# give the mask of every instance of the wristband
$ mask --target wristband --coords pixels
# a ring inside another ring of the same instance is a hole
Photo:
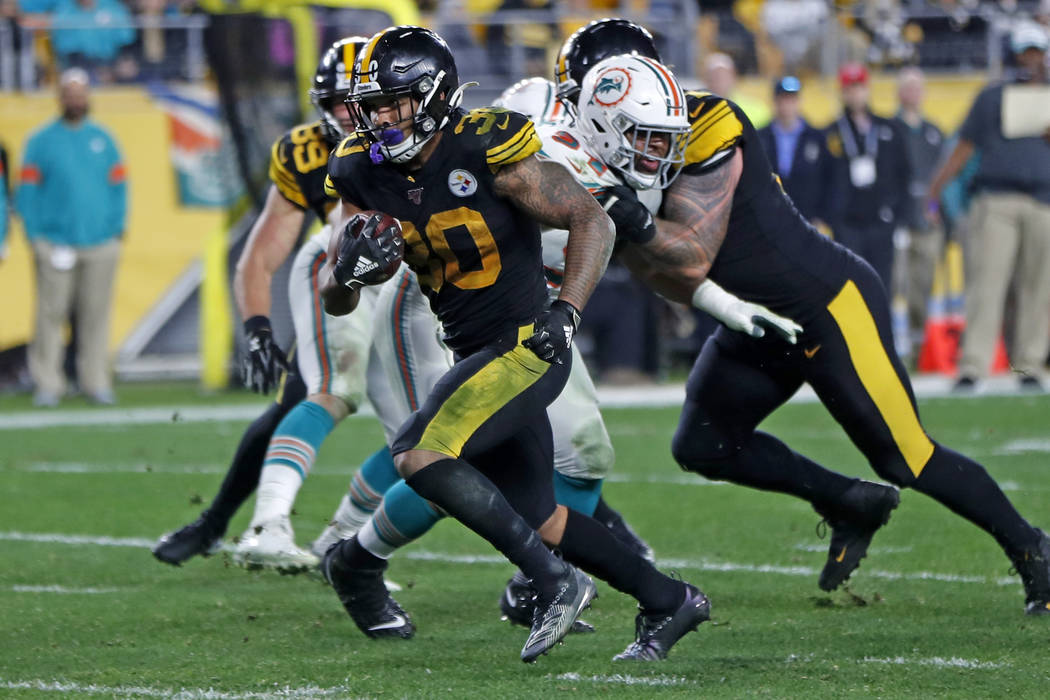
[[[243,322],[243,327],[246,334],[251,335],[256,333],[261,330],[272,331],[270,319],[264,315],[257,315],[249,318]]]

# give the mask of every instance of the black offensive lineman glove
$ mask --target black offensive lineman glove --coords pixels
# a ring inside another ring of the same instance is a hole
[[[404,253],[404,242],[400,227],[395,219],[384,214],[358,212],[348,221],[342,235],[333,272],[336,281],[340,284],[356,289],[362,286],[380,284],[390,279],[400,264]]]
[[[557,299],[535,322],[533,335],[521,342],[523,346],[529,349],[541,359],[549,363],[563,364],[562,354],[570,348],[580,320],[580,314],[570,303]]]
[[[615,185],[604,190],[599,197],[599,201],[615,225],[617,239],[640,245],[647,243],[654,238],[657,232],[656,225],[650,212],[640,200],[633,189],[624,185]]]
[[[255,392],[265,394],[277,386],[281,371],[290,371],[286,357],[274,340],[270,321],[266,316],[258,315],[244,321],[244,329],[248,343],[248,353],[242,364],[243,378],[245,386]]]

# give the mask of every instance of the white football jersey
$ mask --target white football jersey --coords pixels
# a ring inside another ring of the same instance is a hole
[[[537,132],[543,144],[539,157],[559,163],[569,170],[580,184],[597,197],[607,187],[625,184],[615,171],[601,161],[587,143],[580,129],[565,123],[537,126]],[[564,275],[565,253],[569,231],[562,229],[544,229],[540,230],[542,235],[542,254],[547,282],[552,299],[557,296]],[[637,190],[638,198],[655,216],[662,202],[662,189]]]
[[[537,126],[562,123],[571,120],[567,104],[557,99],[555,84],[544,78],[535,77],[522,80],[507,88],[492,105],[525,114]]]

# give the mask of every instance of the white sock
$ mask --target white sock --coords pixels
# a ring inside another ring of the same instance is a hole
[[[290,515],[298,491],[304,480],[294,468],[280,464],[265,465],[262,470],[256,496],[255,508],[250,527],[255,527]]]

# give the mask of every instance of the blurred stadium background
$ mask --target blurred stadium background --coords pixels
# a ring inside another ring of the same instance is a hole
[[[1021,17],[1050,24],[1049,0],[872,0],[865,2],[826,2],[822,0],[571,0],[337,0],[308,4],[283,0],[0,0],[0,144],[7,148],[8,173],[16,173],[26,135],[55,114],[55,79],[69,59],[69,47],[96,55],[91,64],[95,87],[92,116],[115,133],[125,154],[130,186],[130,217],[119,273],[110,344],[119,378],[201,378],[208,387],[229,384],[239,335],[228,291],[232,265],[264,195],[270,144],[287,127],[315,116],[305,92],[322,49],[342,35],[369,34],[393,23],[420,23],[436,30],[452,44],[464,80],[477,80],[481,86],[466,93],[469,107],[489,102],[515,80],[533,75],[549,76],[556,51],[565,37],[591,19],[618,14],[641,22],[656,35],[658,47],[687,87],[700,87],[704,58],[717,51],[731,55],[741,73],[735,98],[754,107],[756,125],[768,119],[772,78],[791,70],[803,79],[802,111],[811,123],[823,127],[840,112],[835,71],[843,60],[860,60],[873,68],[872,104],[877,114],[896,113],[895,72],[904,65],[918,65],[928,73],[926,115],[949,135],[955,132],[979,87],[1009,67],[1008,34]],[[0,388],[26,388],[22,360],[33,322],[31,257],[17,219],[12,219],[9,256],[0,266],[0,296],[8,301],[0,318]],[[651,365],[661,375],[687,365],[698,346],[692,322],[674,309],[657,307]],[[292,331],[284,294],[277,292],[273,317],[279,338],[286,346]]]

